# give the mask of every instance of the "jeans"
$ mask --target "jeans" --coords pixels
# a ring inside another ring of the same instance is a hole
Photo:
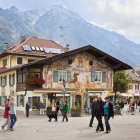
[[[92,115],[89,126],[92,126],[94,118],[94,116]]]
[[[106,131],[110,130],[110,126],[108,120],[109,122],[110,116],[108,115],[104,115],[105,123],[106,127]]]
[[[67,114],[67,112],[64,112],[63,115],[63,120],[62,120],[63,122],[66,117],[66,121],[68,121]]]
[[[121,113],[123,116],[123,108],[120,108]]]
[[[100,113],[96,113],[96,117],[98,121],[97,129],[98,131],[100,127],[102,131],[103,130],[104,130],[102,122],[102,118]]]
[[[16,114],[9,114],[11,119],[10,129],[11,128],[12,129],[15,124],[17,120],[16,116],[14,115]]]

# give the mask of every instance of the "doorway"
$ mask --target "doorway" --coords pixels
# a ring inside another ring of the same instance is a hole
[[[78,101],[80,106],[81,106],[81,95],[76,95],[76,96],[75,100],[76,99],[75,101]]]

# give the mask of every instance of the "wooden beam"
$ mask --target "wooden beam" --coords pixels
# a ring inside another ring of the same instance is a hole
[[[111,68],[114,69],[118,68],[122,65],[121,64],[117,64],[119,65],[115,65]]]
[[[103,60],[107,58],[104,56],[102,57],[97,58],[97,60]]]

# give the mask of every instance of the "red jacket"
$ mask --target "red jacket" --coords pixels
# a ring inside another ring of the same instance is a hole
[[[8,118],[9,114],[8,110],[6,108],[9,104],[7,102],[5,105],[5,118]]]

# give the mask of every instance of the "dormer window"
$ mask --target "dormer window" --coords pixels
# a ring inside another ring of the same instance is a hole
[[[22,64],[23,62],[23,58],[19,57],[17,57],[17,64]]]

